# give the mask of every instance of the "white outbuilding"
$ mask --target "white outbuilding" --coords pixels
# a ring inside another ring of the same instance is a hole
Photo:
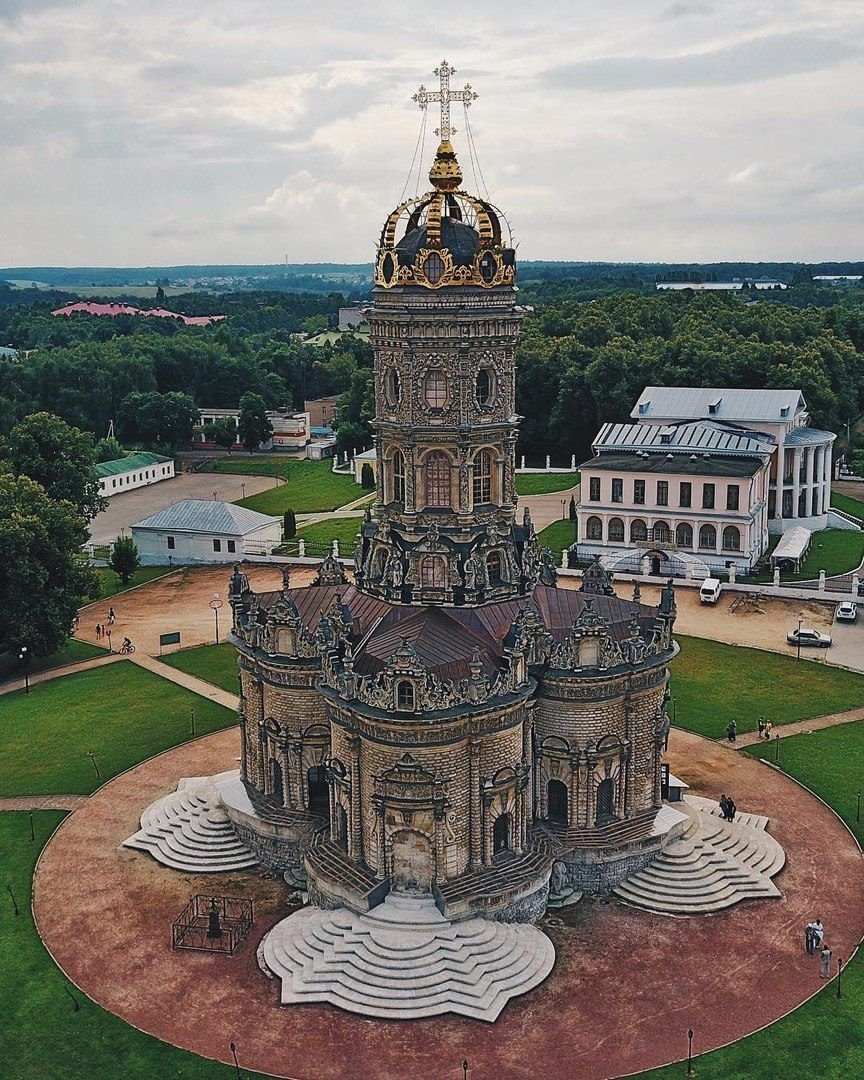
[[[131,526],[131,536],[137,546],[141,565],[190,564],[230,562],[268,555],[282,542],[282,522],[280,518],[266,515],[231,503],[201,500],[185,500],[166,507],[155,514]]]

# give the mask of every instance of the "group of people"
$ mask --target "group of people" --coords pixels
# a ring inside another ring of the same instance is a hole
[[[760,716],[758,722],[758,733],[760,739],[770,740],[773,724],[770,719],[766,719]]]
[[[95,628],[96,638],[99,639],[108,633],[108,628],[114,625],[117,617],[112,605],[108,611],[107,623],[97,623]]]
[[[723,819],[730,822],[734,821],[737,810],[736,805],[732,799],[726,795],[722,794],[719,801],[720,808]]]
[[[831,976],[831,963],[832,951],[824,939],[824,926],[820,918],[808,923],[805,929],[805,944],[808,955],[819,955],[821,963],[820,978],[829,980]]]

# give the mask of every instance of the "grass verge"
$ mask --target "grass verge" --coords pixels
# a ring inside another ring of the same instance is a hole
[[[231,693],[238,694],[238,680],[237,651],[234,646],[228,643],[221,643],[217,645],[204,645],[180,650],[174,653],[160,657],[160,661],[176,669],[201,679]]]
[[[533,495],[550,493],[569,489],[579,483],[579,472],[572,472],[552,473],[516,473],[516,489],[518,495]]]
[[[332,473],[330,461],[325,460],[317,462],[298,460],[282,456],[258,456],[246,458],[223,458],[213,462],[208,471],[246,475],[261,475],[279,477],[286,481],[283,485],[266,490],[239,501],[241,505],[265,514],[280,516],[290,508],[296,513],[307,513],[329,511],[361,497],[364,493],[351,476]]]
[[[86,642],[71,637],[62,648],[52,655],[34,659],[28,667],[31,675],[91,659],[105,654],[106,650]],[[0,653],[0,682],[23,677],[23,667],[17,658],[7,653]]]
[[[572,522],[568,519],[557,520],[538,533],[538,539],[541,545],[550,549],[557,554],[574,543],[578,537],[577,523]]]

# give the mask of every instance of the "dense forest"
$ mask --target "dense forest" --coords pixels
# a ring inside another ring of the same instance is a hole
[[[605,420],[626,420],[644,384],[803,388],[815,424],[837,431],[864,410],[864,289],[826,289],[831,302],[800,307],[802,292],[817,290],[807,283],[773,294],[651,293],[599,276],[523,281],[523,300],[535,308],[524,322],[517,377],[517,409],[524,416],[519,452],[537,463],[548,453],[558,462],[588,456],[592,436]],[[164,319],[51,317],[57,296],[0,290],[0,342],[23,350],[18,359],[0,356],[0,435],[31,412],[46,410],[102,437],[113,419],[126,439],[141,438],[134,421],[135,394],[146,394],[150,409],[179,408],[177,394],[187,395],[200,406],[234,407],[248,390],[260,395],[268,407],[300,407],[304,399],[332,393],[344,395],[339,441],[342,448],[370,444],[373,401],[371,348],[360,336],[344,336],[335,344],[316,347],[297,341],[295,334],[334,327],[343,295],[275,292],[192,293],[170,298],[170,307],[188,314],[224,313],[228,320],[207,328],[188,328]]]

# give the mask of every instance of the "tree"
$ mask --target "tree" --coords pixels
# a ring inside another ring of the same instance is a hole
[[[7,457],[12,473],[27,476],[42,486],[49,497],[55,501],[68,500],[85,521],[89,521],[108,504],[99,493],[99,483],[94,471],[94,450],[90,436],[77,428],[71,427],[58,417],[49,413],[40,412],[27,417],[12,429],[8,442]]]
[[[0,474],[0,649],[16,655],[24,645],[32,656],[45,656],[56,652],[69,637],[72,622],[82,599],[98,597],[98,583],[94,573],[78,553],[87,539],[87,524],[71,502],[52,500],[42,486],[26,476],[16,477],[8,472]]]
[[[206,440],[213,442],[218,446],[230,450],[235,444],[237,436],[237,427],[233,418],[225,417],[204,425],[203,432]]]
[[[374,472],[370,463],[364,462],[361,469],[361,487],[365,490],[373,490],[375,487],[375,477]]]
[[[273,429],[267,414],[266,406],[263,397],[253,392],[248,392],[241,397],[239,404],[240,410],[238,421],[239,436],[245,448],[251,451],[258,449],[261,444],[266,442],[272,437]]]
[[[157,446],[173,450],[191,441],[194,428],[199,420],[199,411],[192,397],[186,393],[174,391],[162,394],[155,392],[133,392],[123,399],[118,410],[118,419],[124,438],[150,446]]]
[[[125,452],[120,442],[113,435],[100,440],[96,443],[94,448],[95,460],[98,463],[109,461],[117,460],[123,457]]]
[[[283,539],[287,541],[293,539],[296,534],[296,516],[294,510],[289,508],[283,513]]]
[[[569,520],[575,523],[577,520],[577,511],[576,506],[575,499],[572,495],[569,502]]]
[[[117,574],[124,586],[129,582],[140,565],[138,549],[131,537],[120,536],[116,539],[112,548],[110,565],[112,570]]]

